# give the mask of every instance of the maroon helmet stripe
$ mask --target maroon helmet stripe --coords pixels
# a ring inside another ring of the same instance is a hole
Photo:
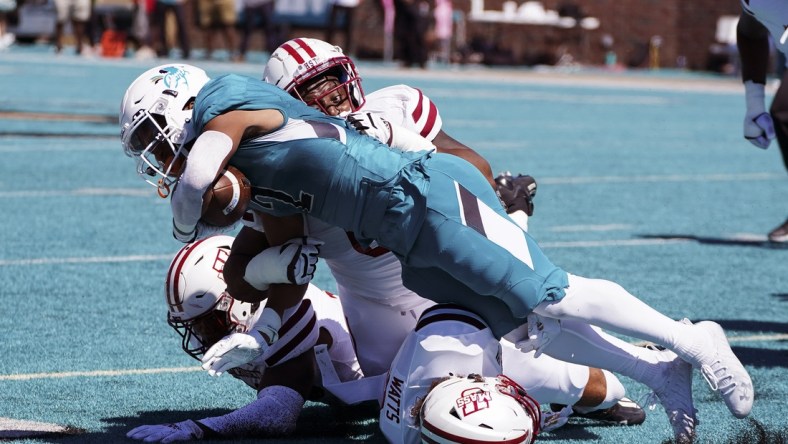
[[[427,137],[432,130],[435,125],[437,118],[438,111],[436,105],[430,101],[429,106],[429,110],[428,114],[427,121],[422,129],[421,133],[422,137]]]
[[[175,259],[171,265],[170,271],[168,274],[168,279],[174,279],[173,283],[167,282],[167,296],[169,304],[174,307],[179,311],[183,311],[182,302],[178,300],[179,288],[179,280],[178,278],[185,263],[190,254],[195,250],[197,246],[205,240],[205,238],[194,243],[187,249],[181,250],[181,255]],[[172,293],[169,293],[171,286],[172,288]]]
[[[309,46],[307,42],[300,38],[297,38],[293,40],[298,44],[298,46],[306,52],[309,57],[309,58],[313,58],[317,56],[313,49]]]
[[[423,110],[423,98],[424,100],[423,94],[420,89],[416,89],[419,95],[419,99],[415,109],[412,114],[412,115],[414,122],[418,122],[418,121],[422,114]]]
[[[505,440],[492,440],[474,439],[457,435],[441,430],[424,419],[422,426],[434,434],[444,439],[450,440],[451,442],[463,444],[487,444],[491,443],[502,444],[510,444],[523,443],[527,437],[526,433],[511,439]],[[422,431],[422,437],[425,435]]]
[[[298,64],[302,64],[304,61],[303,57],[298,53],[297,49],[291,46],[288,41],[288,43],[283,44],[282,47],[295,59]]]

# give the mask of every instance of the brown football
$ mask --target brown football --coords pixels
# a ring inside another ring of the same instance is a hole
[[[203,196],[202,213],[201,220],[208,224],[223,227],[232,225],[241,219],[251,198],[251,184],[244,174],[234,167],[228,166]]]

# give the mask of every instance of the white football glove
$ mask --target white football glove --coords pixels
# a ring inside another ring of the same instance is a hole
[[[204,434],[203,430],[192,420],[181,421],[183,422],[155,425],[142,425],[131,430],[125,435],[129,438],[146,442],[167,443],[178,441],[198,440],[203,438]]]
[[[224,227],[220,227],[208,224],[201,221],[198,221],[197,225],[190,230],[188,229],[180,229],[173,219],[173,237],[177,240],[184,243],[190,243],[200,239],[226,233],[235,228],[235,224]]]
[[[390,146],[392,142],[392,131],[390,123],[384,119],[369,112],[355,112],[346,116],[346,120],[358,131],[363,134],[373,137]]]
[[[393,148],[399,149],[403,151],[430,151],[436,148],[434,144],[419,134],[403,126],[394,124],[372,113],[366,112],[357,112],[349,114],[346,118],[348,122],[356,128],[360,133],[374,137]]]
[[[537,358],[542,354],[544,347],[550,343],[561,331],[561,325],[559,320],[551,318],[543,317],[534,313],[529,313],[526,318],[526,324],[522,325],[505,336],[506,339],[514,343],[515,347],[523,353],[528,353],[535,350],[534,357]]]
[[[309,283],[314,276],[320,248],[323,242],[315,238],[307,237],[292,239],[279,246],[269,247],[251,259],[246,268],[244,278],[250,285],[261,291],[266,290],[270,284],[287,283],[302,285]]]
[[[767,149],[772,141],[776,136],[772,116],[765,110],[765,96],[764,85],[749,80],[744,83],[745,89],[746,111],[744,119],[744,137],[754,145],[763,149]]]
[[[541,419],[540,432],[549,432],[561,427],[569,421],[569,417],[574,413],[572,407],[567,405],[557,412],[552,411],[548,412],[542,412]]]
[[[227,336],[209,348],[202,359],[202,368],[208,371],[209,375],[217,377],[227,370],[246,364],[263,355],[270,345],[278,339],[278,331],[281,326],[281,318],[273,309],[265,308],[255,326],[247,333],[233,333]]]

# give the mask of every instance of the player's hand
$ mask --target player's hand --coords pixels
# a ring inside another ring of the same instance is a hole
[[[750,114],[745,116],[744,125],[744,137],[754,145],[763,149],[767,149],[772,141],[776,136],[773,119],[768,113],[764,112],[753,118]]]
[[[774,128],[774,123],[771,117],[765,108],[765,85],[748,80],[744,84],[745,91],[746,111],[744,119],[744,126],[743,131],[744,137],[754,145],[763,149],[767,149],[772,141],[776,136]]]
[[[519,210],[523,211],[529,216],[533,216],[534,206],[533,199],[536,195],[537,187],[536,181],[532,176],[519,174],[515,177],[509,172],[500,173],[495,179],[496,187],[496,192],[504,207],[509,214],[513,213]]]
[[[314,276],[320,251],[320,246],[323,245],[323,241],[310,237],[302,237],[290,240],[281,245],[267,248],[251,259],[247,265],[244,278],[249,284],[261,291],[266,290],[270,284],[283,283],[289,283],[297,285],[303,285],[309,283]]]
[[[567,405],[557,412],[549,411],[551,412],[542,412],[540,428],[540,432],[549,432],[561,427],[569,421],[569,417],[574,413],[572,407]]]
[[[169,443],[179,441],[199,440],[203,438],[204,434],[203,430],[192,420],[181,421],[183,422],[155,425],[142,425],[131,430],[125,435],[129,438],[152,443]]]
[[[216,343],[206,352],[202,359],[202,368],[208,371],[209,375],[216,377],[220,376],[224,372],[231,369],[248,363],[260,356],[266,351],[269,346],[269,341],[258,331],[254,329],[246,333],[232,333]]]
[[[346,119],[356,130],[363,134],[374,137],[384,143],[391,146],[393,133],[391,126],[388,121],[369,112],[356,112],[348,115]]]
[[[184,243],[190,243],[197,240],[229,232],[236,226],[232,225],[224,227],[220,227],[212,225],[199,221],[195,227],[191,231],[179,229],[173,220],[173,237],[177,240]]]

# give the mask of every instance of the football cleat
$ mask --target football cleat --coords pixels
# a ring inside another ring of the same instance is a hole
[[[695,325],[704,330],[711,336],[715,348],[712,359],[702,362],[700,368],[702,374],[712,389],[720,394],[729,410],[736,418],[743,418],[748,416],[753,406],[754,396],[752,381],[748,373],[731,349],[722,327],[717,323],[709,321],[703,321]]]
[[[770,232],[768,236],[769,241],[777,243],[788,243],[788,218],[787,220]]]
[[[634,401],[624,397],[619,400],[616,404],[606,409],[602,409],[584,412],[574,409],[573,416],[619,425],[637,425],[642,424],[645,420],[646,414],[643,408]],[[552,411],[559,411],[564,406],[556,404],[551,404],[550,407]]]
[[[695,437],[695,428],[698,423],[696,416],[697,411],[694,406],[692,396],[692,366],[668,349],[659,353],[663,355],[660,363],[662,380],[654,389],[654,394],[659,400],[665,410],[674,433],[674,438],[677,444],[689,444],[693,442]]]

